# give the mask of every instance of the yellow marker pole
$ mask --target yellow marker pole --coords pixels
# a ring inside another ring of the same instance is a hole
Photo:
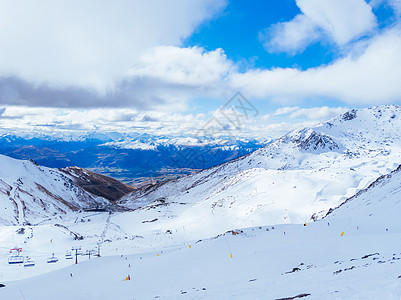
[[[189,248],[191,248],[191,245],[189,245]]]
[[[344,232],[342,232],[341,235],[342,237],[344,234]]]
[[[229,244],[228,240],[226,240],[228,247],[228,248],[230,252],[230,256],[232,259],[232,254],[230,245]]]

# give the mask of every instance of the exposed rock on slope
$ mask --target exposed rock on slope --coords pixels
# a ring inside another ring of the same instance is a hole
[[[68,168],[59,169],[73,179],[74,183],[81,187],[90,193],[107,199],[114,203],[122,197],[136,189],[133,187],[125,184],[119,181],[109,177],[102,175],[77,167],[66,167]]]

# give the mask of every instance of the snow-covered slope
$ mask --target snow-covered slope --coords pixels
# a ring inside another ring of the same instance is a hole
[[[388,174],[380,176],[379,178],[370,184],[367,188],[360,191],[342,203],[334,209],[330,210],[324,219],[328,221],[335,220],[335,222],[346,223],[345,229],[349,228],[354,230],[359,228],[358,224],[364,223],[364,229],[369,229],[370,232],[382,232],[385,228],[391,232],[401,232],[401,221],[400,217],[401,209],[401,164],[397,169]]]
[[[169,206],[164,210],[153,213],[153,218],[164,224],[164,220],[173,228],[184,225],[187,229],[198,233],[201,227],[206,235],[227,230],[233,227],[245,227],[268,224],[303,223],[324,216],[329,209],[338,205],[361,189],[365,188],[380,175],[385,174],[396,168],[401,161],[401,106],[390,105],[358,110],[352,110],[338,117],[314,127],[295,130],[263,148],[248,155],[184,178],[135,191],[121,201],[121,204],[131,208],[137,208],[145,204]]]
[[[292,132],[268,146],[252,154],[182,179],[137,190],[120,202],[135,211],[117,213],[95,212],[74,212],[65,217],[51,220],[36,226],[0,226],[0,284],[0,299],[128,299],[297,299],[301,297],[308,299],[398,299],[401,292],[401,167],[401,108],[397,106],[382,106],[369,109],[352,111],[313,128],[306,128]],[[0,178],[11,178],[13,174],[24,174],[29,180],[21,181],[30,188],[34,185],[30,178],[49,184],[48,177],[31,162],[10,163],[14,171],[0,173]],[[35,267],[25,268],[21,265],[7,265],[8,250],[14,246],[23,247],[24,254],[32,257],[36,263]],[[87,256],[78,258],[78,265],[64,258],[65,251],[80,245],[83,251],[96,248],[99,242],[103,257],[89,260]],[[0,184],[0,188],[6,195],[10,182],[19,182],[16,177]],[[313,217],[318,221],[309,223],[310,216],[317,212],[320,217],[326,215],[327,209],[337,207],[324,218]],[[61,260],[55,264],[45,263],[53,252]],[[70,232],[83,236],[84,240],[74,240]],[[132,280],[124,280],[129,275]]]
[[[81,188],[77,185],[68,177],[60,171],[40,166],[32,161],[26,161],[13,159],[5,156],[0,155],[0,224],[8,225],[30,223],[34,224],[50,217],[60,218],[65,217],[68,212],[76,211],[86,208],[90,208],[107,205],[109,203],[106,199],[92,195]]]
[[[155,222],[147,223],[141,229],[132,217],[133,212],[119,214],[112,217],[108,224],[119,224],[119,230],[106,235],[108,241],[102,244],[103,257],[89,260],[80,256],[78,265],[63,259],[58,263],[68,267],[57,270],[58,265],[45,264],[42,252],[53,250],[61,259],[65,249],[79,244],[66,237],[54,227],[35,228],[33,238],[29,240],[26,246],[36,257],[37,266],[31,269],[4,264],[4,255],[0,257],[0,282],[6,285],[0,289],[0,299],[83,299],[87,300],[114,299],[128,300],[135,299],[296,299],[300,298],[309,300],[326,299],[401,299],[401,223],[399,217],[401,210],[401,168],[378,179],[365,190],[352,197],[322,220],[309,224],[290,224],[239,229],[200,241],[189,239],[184,228],[168,233],[154,230],[152,226]],[[14,232],[8,229],[7,234],[0,230],[0,241],[22,239]],[[80,230],[102,224],[99,216],[95,216],[90,227],[81,222]],[[90,237],[79,242],[83,249],[92,247]],[[17,272],[20,277],[29,277],[35,274],[47,272],[39,276],[14,282]],[[139,211],[143,214],[164,207],[160,206]],[[122,238],[131,232],[141,235],[136,238]],[[54,237],[53,245],[48,242],[49,233]],[[130,280],[124,281],[129,274]]]

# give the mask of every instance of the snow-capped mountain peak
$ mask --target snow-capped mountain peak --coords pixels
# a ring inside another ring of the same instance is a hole
[[[212,224],[221,231],[229,228],[225,224],[236,227],[255,226],[259,224],[301,223],[324,216],[329,209],[338,205],[358,191],[365,188],[380,175],[386,174],[396,168],[401,161],[401,106],[389,105],[351,111],[311,128],[303,128],[295,130],[254,152],[224,164],[211,168],[178,180],[171,181],[156,187],[136,191],[122,200],[122,204],[128,207],[136,208],[139,203],[151,203],[162,197],[166,203],[186,203],[181,209],[185,212],[186,219],[178,216],[176,222],[186,222],[190,220],[187,227],[195,227],[199,224]]]
[[[300,151],[307,152],[313,152],[315,153],[320,152],[335,151],[339,152],[344,148],[339,145],[329,136],[320,132],[318,132],[311,128],[302,128],[304,129],[294,131],[290,134],[283,137],[279,141],[287,144],[292,143],[296,145]]]

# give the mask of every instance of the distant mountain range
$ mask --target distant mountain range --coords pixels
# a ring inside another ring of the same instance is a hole
[[[380,106],[372,108],[351,111],[314,127],[295,130],[255,151],[221,164],[178,179],[173,179],[163,182],[150,181],[144,187],[135,189],[108,177],[77,167],[69,167],[58,170],[40,166],[35,161],[21,161],[0,155],[0,189],[3,208],[2,222],[20,223],[66,214],[71,211],[98,209],[128,210],[162,206],[169,206],[171,210],[154,215],[154,219],[182,223],[188,229],[198,230],[197,226],[213,225],[220,232],[233,227],[246,227],[264,224],[302,223],[321,218],[332,208],[337,206],[384,174],[388,173],[398,167],[401,161],[401,106]],[[121,157],[141,167],[150,169],[154,160],[167,161],[160,147],[150,150],[126,149],[103,144],[94,147],[104,149],[102,161],[119,161],[113,153],[119,153]],[[87,149],[75,151],[77,158],[84,160]],[[137,156],[130,157],[128,151],[139,151]],[[174,145],[174,149],[193,149]],[[157,151],[159,156],[155,156],[146,151]],[[71,140],[66,146],[73,147]],[[215,145],[208,149],[218,149]],[[217,152],[225,150],[221,146]],[[188,167],[188,172],[195,170]]]
[[[19,159],[31,159],[44,166],[55,168],[62,168],[72,166],[77,166],[110,176],[129,184],[137,186],[150,182],[157,182],[177,178],[195,171],[217,165],[253,151],[265,145],[268,141],[249,140],[243,139],[234,140],[227,138],[205,138],[201,140],[196,138],[141,135],[134,133],[129,135],[112,132],[107,134],[85,133],[54,133],[53,135],[33,132],[0,132],[0,154]]]

